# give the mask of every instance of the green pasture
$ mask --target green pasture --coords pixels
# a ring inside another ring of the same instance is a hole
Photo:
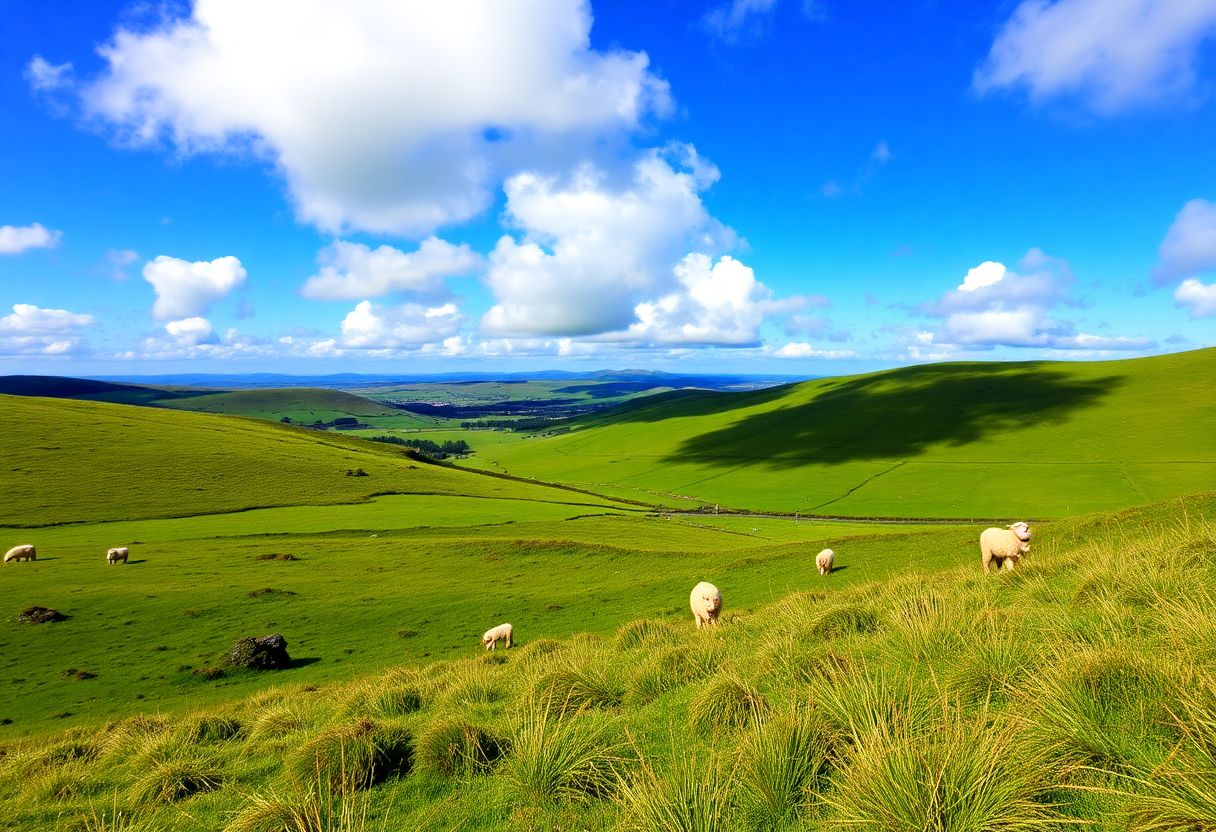
[[[286,388],[229,391],[158,401],[158,406],[187,411],[246,416],[275,421],[287,418],[297,424],[310,425],[316,422],[330,422],[343,417],[355,417],[364,423],[387,429],[431,427],[444,424],[445,420],[408,413],[347,392],[314,388]]]
[[[1116,362],[927,365],[855,377],[827,379],[748,393],[676,393],[631,403],[618,411],[585,420],[570,434],[483,446],[468,465],[544,480],[565,482],[616,496],[653,494],[657,501],[713,503],[747,509],[836,515],[958,518],[1055,517],[1143,504],[1175,495],[1216,489],[1216,349]]]

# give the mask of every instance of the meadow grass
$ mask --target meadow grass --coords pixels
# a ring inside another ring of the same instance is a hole
[[[1178,354],[1112,362],[942,364],[813,381],[749,393],[678,392],[635,401],[616,411],[582,419],[569,434],[486,446],[465,464],[589,488],[605,494],[694,506],[707,503],[761,510],[857,516],[976,518],[1053,518],[1144,504],[1179,494],[1216,490],[1216,436],[1209,413],[1216,402],[1216,348]]]
[[[1216,739],[1216,664],[1208,652],[1191,653],[1185,634],[1202,628],[1216,577],[1216,497],[1195,497],[1138,510],[1053,523],[1021,570],[984,577],[974,556],[967,563],[849,583],[807,576],[817,589],[761,602],[701,632],[688,619],[647,616],[592,634],[551,638],[538,649],[518,649],[363,675],[351,680],[280,686],[184,715],[150,713],[0,743],[0,799],[15,829],[80,828],[91,815],[114,828],[191,830],[461,828],[942,830],[1117,828],[1149,830],[1210,828]],[[1139,599],[1133,615],[1120,615],[1110,596]],[[326,814],[317,827],[291,819]],[[855,622],[816,631],[816,621]],[[342,810],[355,826],[337,826]]]

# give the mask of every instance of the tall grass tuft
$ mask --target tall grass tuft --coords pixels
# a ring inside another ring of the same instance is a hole
[[[689,720],[692,727],[710,734],[720,728],[732,729],[755,722],[768,711],[768,702],[756,688],[733,673],[719,675],[710,680],[698,691],[689,704]]]
[[[640,619],[623,624],[617,631],[615,637],[615,644],[618,650],[629,650],[644,646],[651,649],[660,645],[671,645],[679,640],[679,634],[675,627],[669,622],[650,619]]]
[[[557,660],[548,671],[541,674],[533,683],[531,694],[534,699],[552,702],[563,711],[575,711],[587,708],[600,708],[617,706],[622,702],[624,695],[624,686],[618,677],[614,665],[581,655],[576,658],[564,656]]]
[[[833,749],[833,739],[829,730],[812,712],[793,712],[761,721],[742,744],[734,775],[739,787],[739,801],[751,827],[767,829],[777,828],[794,820],[808,804],[816,791],[824,785],[823,780],[828,770]]]
[[[413,736],[407,729],[392,725],[380,725],[367,719],[326,729],[318,734],[287,759],[285,769],[295,784],[300,787],[316,784],[346,791],[368,788],[389,778],[408,773],[412,767],[414,754]]]
[[[695,647],[677,646],[655,653],[636,668],[626,684],[625,702],[630,705],[645,705],[664,693],[710,675],[718,668],[721,660],[721,651],[715,644]]]
[[[202,715],[186,721],[182,727],[178,729],[178,733],[189,743],[202,744],[224,742],[241,737],[244,732],[244,727],[240,721],[234,717],[207,715]]]
[[[872,633],[880,629],[881,621],[875,609],[868,603],[841,603],[823,609],[815,616],[810,628],[810,636],[819,639],[836,639],[858,634]]]
[[[184,757],[161,761],[155,761],[148,763],[132,785],[131,797],[134,802],[143,804],[176,802],[198,794],[213,791],[220,788],[223,782],[222,768],[219,762],[213,758]]]
[[[836,789],[823,797],[830,810],[829,825],[870,830],[933,830],[937,832],[1027,832],[1054,829],[1059,818],[1040,800],[1048,785],[1041,778],[1052,768],[1044,758],[1031,756],[1012,742],[1012,732],[991,727],[988,713],[968,722],[950,715],[930,731],[897,723],[863,736],[848,755]]]
[[[618,799],[624,811],[626,827],[637,832],[719,832],[732,829],[730,813],[731,803],[727,781],[720,772],[718,762],[712,755],[684,756],[677,749],[674,769],[664,776],[657,774],[651,765],[644,761],[638,774],[621,780]]]
[[[600,715],[592,713],[560,717],[560,708],[550,707],[548,703],[534,700],[524,707],[526,712],[513,733],[511,748],[500,770],[509,789],[528,802],[543,804],[558,800],[584,801],[607,796],[615,787],[626,758],[623,745],[615,736],[613,724]]]
[[[250,796],[246,805],[224,828],[224,832],[365,832],[370,802],[366,796],[342,787],[335,789],[328,784],[319,790],[315,788],[285,796],[275,793]]]
[[[504,753],[506,743],[483,728],[457,715],[442,715],[432,720],[417,733],[416,752],[418,768],[449,777],[465,774],[487,774]]]
[[[890,733],[896,725],[916,727],[927,725],[934,715],[936,704],[934,692],[905,672],[889,676],[881,671],[872,671],[863,665],[822,674],[809,684],[809,693],[812,704],[823,713],[827,723],[838,736],[851,743],[859,743],[871,735]]]

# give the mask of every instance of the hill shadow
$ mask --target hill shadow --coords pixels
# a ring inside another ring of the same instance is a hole
[[[1069,413],[1095,404],[1125,382],[1127,376],[1117,375],[1086,379],[1037,365],[952,364],[917,367],[901,371],[820,383],[820,393],[808,402],[742,416],[724,427],[686,438],[666,461],[690,460],[732,466],[744,460],[776,468],[915,457],[932,445],[960,446],[977,442],[992,434],[1066,417]],[[620,413],[614,422],[655,421],[675,415],[720,415],[727,422],[731,412],[787,397],[790,388],[775,388],[737,396],[712,395],[684,401],[670,400],[653,409],[641,408]]]

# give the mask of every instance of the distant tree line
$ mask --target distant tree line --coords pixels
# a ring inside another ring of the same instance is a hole
[[[440,444],[426,439],[404,439],[396,436],[382,435],[369,438],[374,441],[411,448],[435,459],[444,459],[450,456],[456,456],[468,454],[472,449],[464,440],[450,440]]]

